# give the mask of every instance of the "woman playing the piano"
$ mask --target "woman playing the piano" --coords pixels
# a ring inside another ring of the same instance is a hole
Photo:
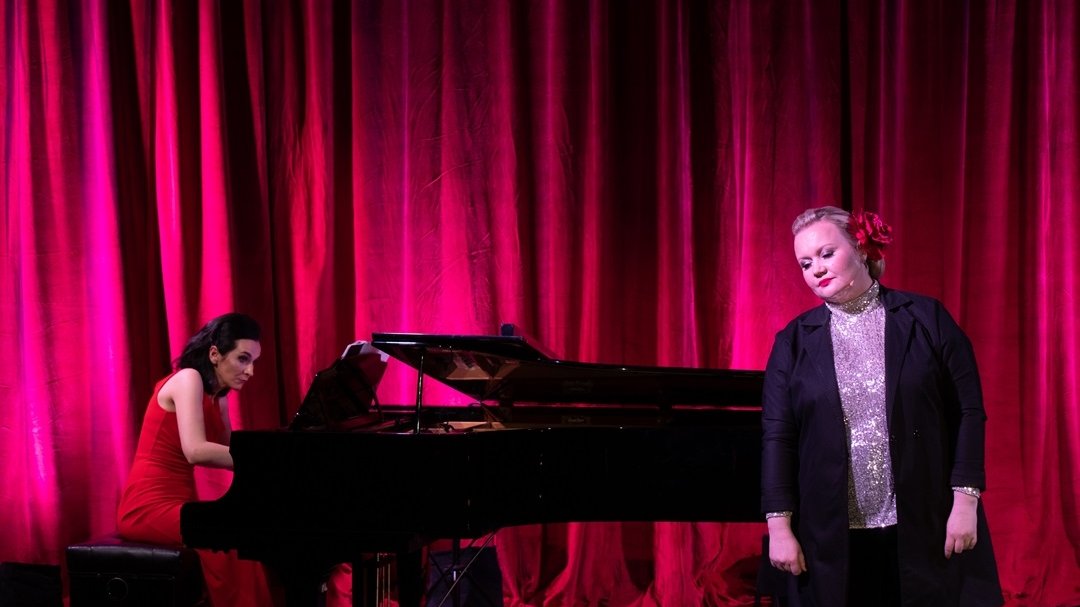
[[[128,540],[171,545],[181,545],[180,510],[183,503],[196,500],[195,466],[231,469],[233,462],[228,447],[231,430],[227,398],[230,390],[240,390],[253,375],[255,362],[260,356],[260,327],[251,317],[237,313],[229,313],[213,319],[189,340],[172,373],[158,382],[147,406],[133,465],[118,507],[118,532]],[[274,604],[261,564],[235,559],[235,554],[200,550],[199,554],[210,599],[214,607]]]
[[[877,282],[885,267],[882,251],[891,240],[890,228],[873,213],[851,214],[833,206],[804,211],[793,224],[795,256],[808,286],[825,303],[798,316],[778,333],[767,367],[763,403],[762,506],[769,528],[769,557],[773,566],[787,573],[790,604],[822,607],[876,605],[999,605],[1003,602],[980,494],[984,486],[984,414],[980,383],[971,343],[939,301],[924,296],[888,289]]]

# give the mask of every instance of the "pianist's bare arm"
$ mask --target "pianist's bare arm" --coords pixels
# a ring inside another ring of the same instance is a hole
[[[159,392],[158,401],[164,410],[176,412],[180,439],[183,452],[188,462],[194,465],[232,469],[234,464],[227,445],[207,440],[202,405],[204,394],[202,379],[198,371],[192,368],[185,368],[180,370],[166,382]],[[227,400],[221,397],[217,401],[227,428],[228,428]]]

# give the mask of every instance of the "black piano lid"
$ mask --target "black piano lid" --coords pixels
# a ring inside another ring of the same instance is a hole
[[[496,401],[500,403],[571,403],[760,406],[764,372],[759,371],[618,365],[557,360],[546,355],[520,336],[414,334],[410,333],[373,333],[372,345],[423,373],[479,401]]]

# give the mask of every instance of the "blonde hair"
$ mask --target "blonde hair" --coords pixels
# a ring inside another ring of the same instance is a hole
[[[851,213],[838,207],[832,206],[824,206],[807,209],[796,218],[792,225],[792,234],[796,235],[811,224],[821,221],[826,221],[837,226],[848,241],[856,251],[865,254],[865,252],[858,242],[848,229]],[[884,259],[864,260],[871,278],[877,281],[884,272],[885,264]]]

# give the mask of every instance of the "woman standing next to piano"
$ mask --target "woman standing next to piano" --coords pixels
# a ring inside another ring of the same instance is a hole
[[[853,215],[833,206],[804,211],[793,224],[795,255],[807,285],[825,303],[799,316],[778,333],[766,370],[763,409],[762,503],[769,529],[769,557],[773,566],[787,573],[790,604],[823,607],[875,605],[1001,605],[1003,601],[980,495],[984,485],[984,413],[980,383],[971,343],[939,301],[924,296],[888,289],[877,282],[884,268],[882,249],[891,241],[890,228],[873,213]]]
[[[146,410],[133,465],[118,508],[118,532],[128,540],[171,545],[181,545],[180,505],[197,499],[194,474],[195,466],[232,469],[233,463],[228,447],[231,431],[227,398],[229,390],[240,390],[253,375],[255,362],[261,354],[259,325],[251,317],[238,313],[229,313],[213,319],[189,340],[177,363],[177,370],[157,383]],[[272,605],[274,601],[261,564],[239,560],[234,553],[198,550],[210,600],[215,607]]]

